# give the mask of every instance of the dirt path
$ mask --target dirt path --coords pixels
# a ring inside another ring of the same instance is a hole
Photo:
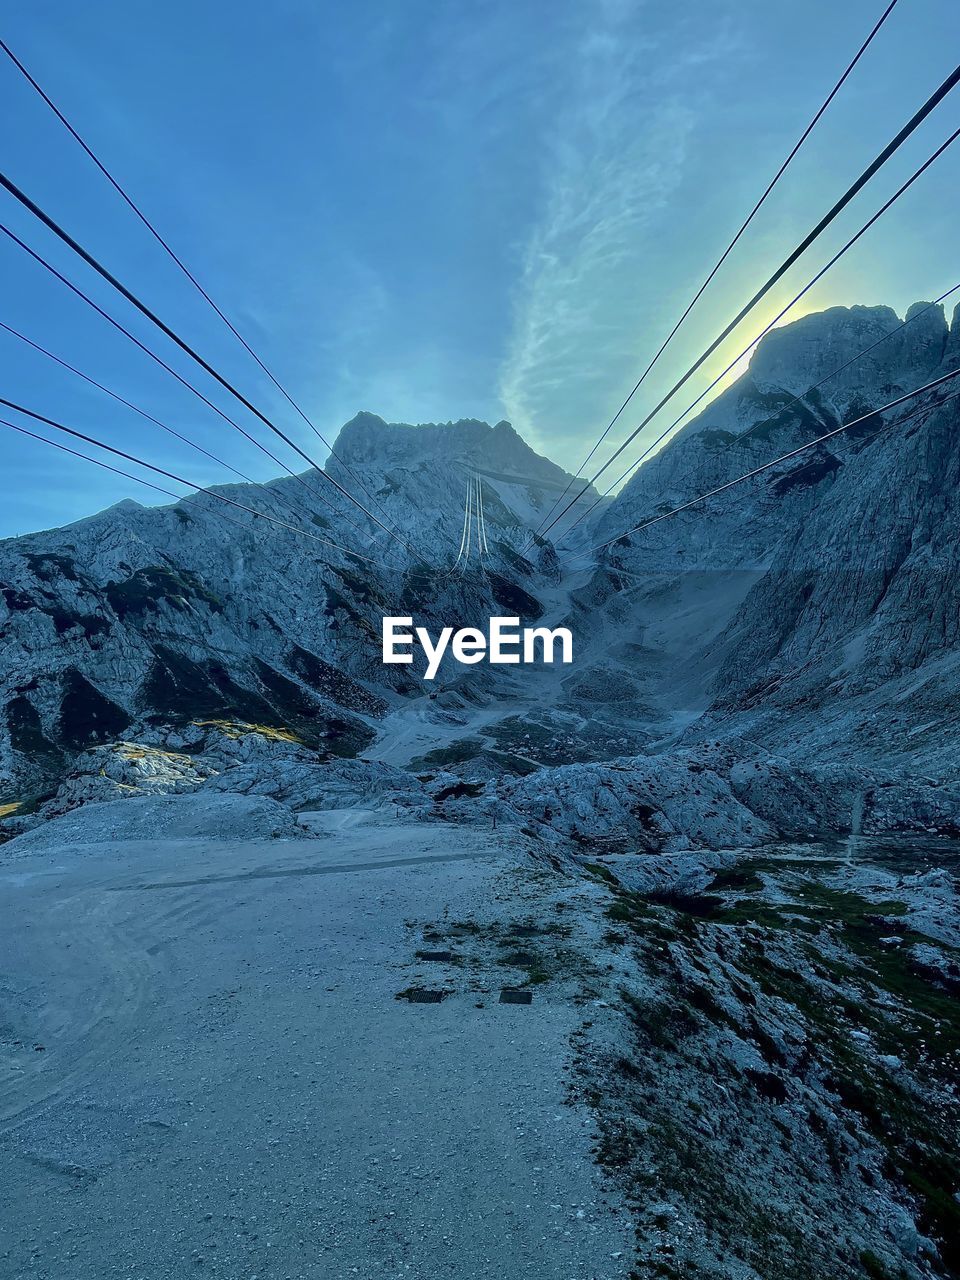
[[[539,985],[530,1007],[497,1004],[499,987],[513,971],[483,961],[483,931],[549,914],[557,897],[591,893],[520,866],[486,834],[334,813],[315,818],[319,838],[293,842],[139,842],[94,846],[23,860],[0,875],[0,1275],[68,1280],[162,1280],[195,1273],[247,1280],[355,1277],[615,1279],[629,1273],[631,1223],[591,1164],[592,1117],[565,1097],[570,1033],[581,1020],[576,974]],[[416,960],[424,926],[465,941],[458,966]],[[397,992],[423,982],[453,991],[440,1005],[396,1001]]]

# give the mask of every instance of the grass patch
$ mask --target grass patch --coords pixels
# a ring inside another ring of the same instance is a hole
[[[716,873],[713,880],[707,887],[707,893],[727,891],[754,892],[761,891],[764,887],[763,882],[753,869],[747,868],[732,867],[723,869]]]
[[[619,881],[612,871],[606,866],[602,864],[591,862],[583,864],[584,868],[594,877],[613,887],[619,887]]]
[[[441,768],[447,765],[463,764],[473,759],[483,751],[483,744],[480,739],[467,737],[458,740],[444,747],[435,749],[411,761],[410,769],[420,769]]]
[[[192,725],[204,728],[215,728],[232,740],[238,740],[246,734],[254,733],[271,741],[302,745],[304,740],[289,728],[222,719],[191,720]]]
[[[205,604],[213,613],[223,613],[224,603],[210,591],[196,574],[188,570],[175,571],[162,566],[150,566],[139,570],[123,582],[109,582],[104,589],[104,593],[118,618],[141,617],[148,611],[157,612],[163,603],[180,612],[188,611],[195,603]]]

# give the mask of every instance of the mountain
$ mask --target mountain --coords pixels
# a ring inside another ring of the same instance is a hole
[[[560,1250],[578,1220],[595,1256],[578,1274],[742,1277],[757,1280],[960,1277],[958,1102],[960,1087],[957,705],[960,681],[960,398],[903,421],[877,407],[958,366],[960,321],[919,303],[902,323],[889,308],[835,308],[770,333],[743,374],[567,539],[532,535],[572,479],[502,423],[391,424],[361,413],[338,434],[330,476],[361,496],[371,520],[314,473],[220,492],[157,509],[126,502],[71,526],[0,543],[0,850],[9,898],[4,975],[8,1166],[29,1176],[21,1275],[84,1249],[81,1231],[38,1249],[39,1202],[77,1206],[102,1254],[103,1195],[148,1168],[171,1186],[209,1116],[227,1117],[216,1153],[237,1129],[247,1164],[287,1082],[340,1081],[352,1116],[376,1045],[392,1144],[398,1092],[419,1102],[402,1166],[443,1183],[448,1098],[469,1100],[463,1131],[475,1131],[477,1060],[492,1047],[505,1151],[525,1132],[543,1206],[543,1118],[557,1146],[550,1078],[605,1175],[603,1201],[569,1196],[569,1215],[543,1219]],[[380,618],[408,613],[429,627],[482,624],[495,612],[573,629],[573,665],[442,666],[437,681],[380,660]],[[318,1217],[312,1136],[285,1201],[293,1240]],[[637,533],[624,532],[770,462],[860,415],[865,421]],[[489,550],[458,559],[468,491],[480,475]],[[394,1271],[406,1255],[400,1215],[378,1213],[375,1229]],[[598,1248],[598,1222],[621,1220],[627,1245]],[[425,1110],[415,1073],[443,1080],[438,1105]],[[355,1197],[344,1195],[343,1238],[356,1242]],[[344,1147],[323,1089],[319,1125]],[[240,1199],[223,1239],[247,1239]],[[212,1255],[205,1221],[190,1266]],[[307,538],[261,520],[251,507],[296,525]]]
[[[391,424],[364,412],[343,426],[328,466],[332,478],[359,495],[378,526],[314,474],[216,491],[240,506],[222,507],[205,496],[157,509],[128,502],[67,527],[0,544],[0,801],[52,790],[92,746],[205,722],[249,724],[289,735],[319,755],[416,762],[393,744],[396,736],[446,768],[510,775],[721,743],[806,764],[832,760],[944,777],[955,755],[950,705],[957,693],[957,402],[882,433],[877,418],[604,551],[592,570],[531,533],[572,478],[528,447],[508,423]],[[939,307],[917,303],[902,323],[889,307],[834,308],[774,331],[757,346],[748,370],[582,525],[581,547],[600,542],[792,449],[956,366],[960,341]],[[382,666],[379,622],[384,614],[414,614],[429,626],[477,624],[493,612],[568,622],[577,636],[574,668],[443,667],[437,686],[425,692],[418,668]],[[489,555],[452,570],[461,540],[467,487],[475,474],[482,478]],[[268,525],[245,509],[267,506],[315,540]]]
[[[852,747],[863,757],[941,772],[956,761],[952,705],[956,697],[958,489],[957,401],[887,430],[874,418],[745,482],[615,544],[579,602],[578,613],[596,633],[598,612],[606,618],[605,634],[622,636],[597,659],[609,671],[611,661],[635,680],[642,669],[642,690],[664,722],[686,730],[687,742],[708,736],[757,742],[802,759],[843,755]],[[747,372],[639,471],[600,520],[592,539],[599,543],[715,488],[957,367],[960,347],[958,315],[949,329],[940,306],[917,303],[902,323],[890,308],[834,308],[774,331],[758,345]],[[809,394],[805,391],[848,362],[852,363]]]
[[[361,478],[366,506],[387,527],[403,531],[438,569],[432,572],[315,475],[278,479],[263,492],[242,484],[215,490],[240,508],[203,498],[156,509],[128,501],[74,525],[0,543],[0,795],[44,786],[61,775],[77,752],[147,724],[223,718],[296,730],[311,746],[351,755],[374,738],[374,725],[387,709],[384,694],[419,690],[419,683],[401,668],[380,664],[380,617],[415,607],[422,616],[449,617],[464,609],[474,618],[504,609],[535,615],[540,607],[521,587],[493,570],[450,591],[448,573],[462,536],[467,479],[482,476],[487,537],[493,554],[529,574],[533,569],[516,554],[529,529],[571,478],[527,447],[506,422],[492,428],[476,421],[412,427],[361,414],[342,428],[329,471],[356,491]],[[247,508],[263,509],[305,531],[313,541],[253,518]]]

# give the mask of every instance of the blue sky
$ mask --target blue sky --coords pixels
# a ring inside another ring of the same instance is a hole
[[[880,12],[880,0],[811,0],[801,7],[760,0],[524,0],[389,0],[184,3],[37,0],[6,11],[3,35],[328,436],[361,408],[405,422],[509,418],[536,448],[572,468],[576,466]],[[960,23],[954,0],[903,0],[638,399],[625,433],[953,66]],[[0,63],[3,169],[307,447],[312,439],[7,61]],[[0,317],[259,479],[276,469],[8,242],[0,243]],[[956,233],[959,143],[808,297],[797,314],[839,303],[889,303],[900,312],[960,280]],[[208,484],[231,477],[0,333],[3,394]],[[0,428],[0,537],[65,522],[127,496],[150,502],[149,492]],[[960,121],[958,89],[707,369],[715,374]],[[6,195],[0,217],[193,378],[193,371]]]

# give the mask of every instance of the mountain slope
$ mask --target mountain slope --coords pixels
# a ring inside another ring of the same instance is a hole
[[[943,711],[957,644],[955,577],[960,511],[957,500],[960,413],[956,402],[879,435],[879,418],[612,546],[580,605],[601,610],[643,651],[640,664],[621,652],[622,663],[634,673],[650,653],[645,687],[677,727],[697,722],[690,735],[746,735],[782,750],[842,750],[852,741],[876,755],[896,754],[904,728],[920,728],[921,713],[953,737]],[[756,350],[748,371],[635,476],[597,526],[598,542],[720,485],[956,367],[958,320],[949,331],[941,308],[916,304],[905,327],[889,308],[835,308],[772,332]],[[885,334],[891,338],[793,406],[787,402]],[[852,708],[870,695],[890,713],[866,726],[855,721],[877,715],[877,705]],[[921,730],[903,755],[926,752],[928,730]]]
[[[420,689],[416,675],[380,663],[380,617],[415,609],[426,617],[474,622],[493,612],[539,613],[537,600],[496,568],[529,578],[534,569],[514,551],[569,476],[528,449],[507,424],[458,423],[443,427],[391,426],[363,414],[343,428],[330,471],[356,492],[359,475],[380,519],[409,536],[432,569],[427,570],[314,475],[270,484],[274,513],[316,538],[335,538],[353,553],[293,535],[235,509],[204,499],[149,509],[129,501],[71,526],[0,544],[0,792],[41,785],[64,770],[76,750],[120,735],[141,722],[223,717],[291,729],[318,749],[351,754],[373,739],[372,726],[388,707],[382,695]],[[454,580],[448,574],[461,538],[466,484],[477,469],[484,475],[485,516],[492,557],[489,571]],[[235,502],[267,510],[265,495],[249,486],[231,484],[217,491]]]
[[[879,419],[610,548],[595,571],[562,576],[553,546],[541,540],[525,559],[529,535],[571,477],[529,449],[509,425],[470,421],[413,427],[360,413],[339,434],[330,473],[356,492],[359,478],[371,510],[413,549],[389,537],[314,475],[277,480],[264,493],[239,484],[218,491],[238,503],[272,508],[321,542],[295,537],[235,508],[225,518],[206,497],[154,509],[127,502],[71,527],[0,543],[0,802],[57,782],[84,748],[154,727],[200,719],[241,721],[287,731],[319,753],[352,755],[370,748],[385,724],[429,757],[433,736],[445,763],[496,770],[510,753],[518,770],[656,751],[718,738],[805,760],[847,759],[946,776],[956,756],[950,706],[958,691],[958,415],[956,403],[879,435]],[[834,308],[774,331],[757,347],[747,372],[646,465],[584,532],[596,543],[767,461],[955,366],[960,352],[958,321],[950,332],[941,308],[916,304],[904,326],[889,308]],[[412,614],[429,626],[476,625],[494,613],[569,622],[575,632],[575,666],[550,670],[444,666],[435,687],[425,690],[418,668],[382,665],[379,622],[385,614]],[[491,555],[452,572],[461,538],[466,488],[480,474]],[[790,401],[846,361],[851,365],[794,405]],[[377,747],[374,755],[409,764],[402,751]]]

